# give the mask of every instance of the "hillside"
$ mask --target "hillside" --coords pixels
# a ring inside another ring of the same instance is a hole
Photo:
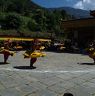
[[[42,8],[40,6],[34,3],[30,0],[0,0],[0,11],[3,12],[15,12],[20,13],[24,11],[24,12],[27,11],[29,12],[30,11],[34,9]]]
[[[61,7],[59,8],[49,8],[47,9],[51,11],[58,10],[64,10],[68,13],[66,14],[70,14],[70,15],[75,17],[76,19],[85,18],[93,17],[91,16],[90,15],[89,11],[80,9],[77,9],[69,7]]]
[[[0,0],[0,36],[16,36],[23,37],[21,36],[34,37],[42,37],[44,38],[56,36],[54,37],[62,36],[63,38],[63,34],[60,33],[63,33],[63,29],[60,28],[60,20],[64,20],[64,19],[66,20],[71,19],[70,15],[68,15],[64,10],[60,11],[62,10],[56,10],[51,12],[49,11],[45,8],[43,8],[37,5],[30,0]]]

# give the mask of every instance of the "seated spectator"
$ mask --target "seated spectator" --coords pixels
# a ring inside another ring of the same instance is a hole
[[[62,96],[73,96],[73,94],[69,93],[64,93],[64,95]]]

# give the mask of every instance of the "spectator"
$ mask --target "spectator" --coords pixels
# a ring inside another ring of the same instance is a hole
[[[64,95],[62,96],[73,96],[73,94],[69,93],[64,93]]]

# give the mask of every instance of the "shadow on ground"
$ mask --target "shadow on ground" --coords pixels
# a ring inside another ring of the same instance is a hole
[[[95,63],[78,63],[76,64],[85,65],[95,65]]]
[[[19,69],[24,69],[22,70],[31,69],[36,69],[36,67],[24,66],[14,66],[14,68]]]
[[[9,63],[0,62],[0,65],[2,65],[11,64]]]

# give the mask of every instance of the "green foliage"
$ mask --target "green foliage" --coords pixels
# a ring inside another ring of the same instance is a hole
[[[22,23],[21,19],[19,15],[15,14],[11,13],[13,14],[10,14],[6,15],[5,19],[3,21],[3,25],[5,26],[1,26],[5,29],[19,29],[22,24]]]
[[[19,33],[22,34],[22,33],[25,34],[23,33],[24,31],[26,35],[28,31],[29,34],[32,34],[32,32],[36,32],[37,35],[37,32],[47,33],[52,34],[56,34],[56,36],[60,36],[60,32],[61,34],[64,30],[60,28],[60,24],[61,20],[66,20],[71,18],[71,16],[70,16],[63,10],[59,10],[49,11],[43,8],[42,8],[35,4],[30,0],[0,0],[0,28],[4,30],[10,30],[10,29],[18,31],[19,29]]]
[[[7,30],[2,29],[2,31],[0,28],[0,36],[4,35],[2,36],[6,35],[4,36],[19,36],[19,35],[16,30],[11,30],[13,29]]]
[[[40,29],[38,28],[39,26],[37,28],[37,24],[35,20],[33,19],[32,19],[28,22],[27,27],[32,31],[38,31]]]

